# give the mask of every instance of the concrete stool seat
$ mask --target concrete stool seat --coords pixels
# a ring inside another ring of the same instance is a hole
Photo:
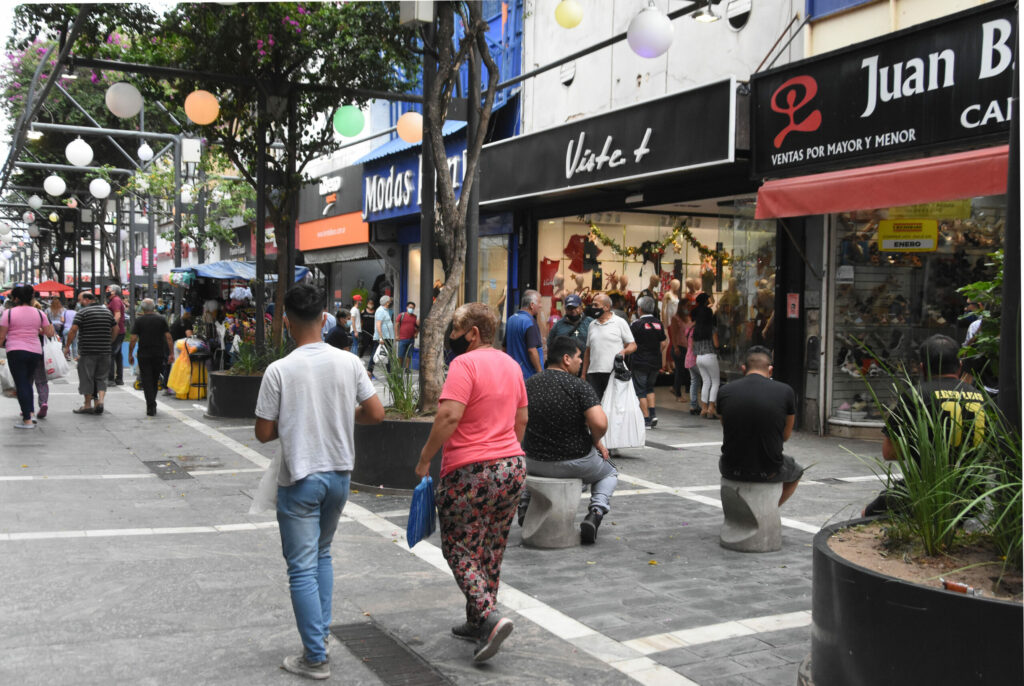
[[[724,515],[724,522],[720,531],[720,545],[725,548],[741,552],[772,552],[782,548],[781,521],[778,504],[783,488],[783,483],[739,482],[722,477],[721,482],[721,498]]]
[[[530,490],[531,498],[523,524],[523,543],[528,546],[539,548],[564,548],[580,545],[580,534],[575,525],[575,519],[582,492],[582,480],[573,478],[553,478],[527,475],[525,485]]]

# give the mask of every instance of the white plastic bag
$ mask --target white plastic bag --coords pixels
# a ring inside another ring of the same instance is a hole
[[[64,377],[67,374],[69,366],[63,354],[63,350],[59,339],[54,337],[46,339],[43,349],[44,366],[48,380],[52,380]]]
[[[15,388],[13,377],[9,369],[6,357],[6,350],[0,348],[0,391],[6,391]]]
[[[608,420],[608,428],[602,440],[607,450],[645,446],[645,428],[643,415],[631,381],[618,379],[615,374],[611,374],[601,403]]]
[[[277,453],[264,473],[254,495],[253,501],[248,514],[257,514],[276,509],[277,500],[278,478],[282,461],[281,453]]]
[[[388,342],[380,341],[380,342],[373,356],[373,360],[374,364],[385,365],[388,363],[390,351],[389,348],[390,346]]]

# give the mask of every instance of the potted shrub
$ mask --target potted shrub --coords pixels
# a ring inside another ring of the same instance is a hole
[[[271,362],[287,355],[290,350],[288,343],[284,342],[278,347],[268,346],[267,351],[261,355],[252,341],[247,340],[240,343],[237,357],[229,370],[211,372],[208,379],[207,416],[222,418],[255,418],[255,409],[264,372]]]
[[[996,410],[979,412],[974,423],[938,420],[918,401],[900,420],[890,419],[890,439],[897,451],[904,481],[889,484],[901,497],[906,507],[885,516],[840,523],[822,530],[813,541],[813,571],[811,683],[826,686],[853,684],[1024,684],[1021,650],[1024,640],[1021,583],[1022,527],[1021,436]]]
[[[395,353],[395,346],[388,345],[392,368],[385,375],[385,397],[381,398],[386,408],[386,418],[382,423],[375,425],[356,425],[354,435],[357,460],[352,475],[352,482],[361,486],[394,490],[412,490],[420,482],[414,471],[421,449],[426,442],[432,427],[432,417],[417,414],[418,386],[404,370]],[[439,479],[440,460],[433,460],[431,467],[431,475],[436,483]]]

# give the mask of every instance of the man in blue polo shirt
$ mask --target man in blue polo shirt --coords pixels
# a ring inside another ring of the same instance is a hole
[[[519,363],[525,380],[542,370],[542,340],[536,316],[540,309],[540,294],[535,290],[526,290],[522,297],[520,310],[510,317],[506,325],[505,351]]]

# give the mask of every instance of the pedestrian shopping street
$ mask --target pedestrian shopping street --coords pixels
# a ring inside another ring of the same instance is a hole
[[[501,609],[516,625],[498,657],[482,665],[471,662],[472,645],[452,638],[448,629],[463,619],[464,598],[452,580],[434,536],[409,550],[404,539],[410,496],[353,489],[333,545],[335,576],[331,682],[350,684],[438,683],[469,684],[751,684],[791,686],[811,644],[811,536],[825,523],[854,517],[878,489],[869,458],[878,453],[879,443],[794,434],[786,450],[810,469],[784,510],[783,550],[773,554],[742,554],[718,546],[720,424],[689,415],[659,388],[660,425],[647,433],[647,447],[624,452],[616,461],[621,477],[596,545],[556,551],[522,547],[520,527],[513,524],[502,572]],[[143,394],[127,385],[110,388],[103,416],[71,414],[80,402],[75,375],[51,383],[50,413],[33,432],[8,430],[18,411],[16,399],[0,397],[0,415],[5,423],[0,473],[0,548],[4,562],[4,591],[0,598],[0,684],[278,684],[302,682],[279,668],[282,658],[299,647],[274,515],[246,515],[263,469],[279,446],[255,441],[251,421],[204,419],[205,401],[180,401],[161,394],[157,416],[146,418]],[[352,636],[377,640],[352,643]]]

